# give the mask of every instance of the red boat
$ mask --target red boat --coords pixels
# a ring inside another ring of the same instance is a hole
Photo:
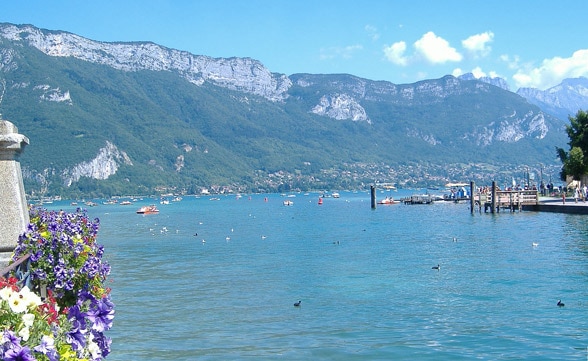
[[[151,206],[146,206],[142,207],[135,212],[138,214],[154,214],[159,212],[159,211],[155,205],[149,205]]]

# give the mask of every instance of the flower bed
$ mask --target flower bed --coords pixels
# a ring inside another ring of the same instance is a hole
[[[0,322],[1,332],[0,356],[2,360],[101,360],[109,354],[111,340],[103,334],[112,327],[114,315],[114,305],[111,301],[109,288],[104,286],[111,267],[101,259],[105,250],[96,243],[99,220],[89,220],[85,211],[79,209],[73,213],[50,211],[40,208],[30,208],[30,223],[24,233],[20,236],[11,263],[29,254],[27,273],[0,279]]]

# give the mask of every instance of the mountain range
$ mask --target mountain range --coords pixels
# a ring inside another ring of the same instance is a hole
[[[505,182],[530,170],[557,178],[558,164],[554,147],[565,147],[567,117],[588,106],[587,78],[570,79],[547,91],[523,89],[511,93],[503,79],[476,79],[469,74],[458,78],[450,76],[407,84],[368,80],[347,74],[280,74],[269,71],[261,62],[250,58],[215,58],[167,48],[150,42],[122,43],[98,42],[70,33],[4,23],[0,25],[0,110],[2,118],[13,122],[31,142],[20,158],[27,192],[36,195],[98,196],[130,194],[275,191],[358,188],[377,182],[394,183],[404,187],[438,185],[450,181]]]

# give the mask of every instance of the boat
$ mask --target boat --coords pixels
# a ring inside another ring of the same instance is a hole
[[[130,205],[133,203],[130,201],[124,201],[120,202],[120,205]]]
[[[283,203],[285,206],[290,206],[294,204],[294,202],[290,200],[284,200]]]
[[[332,197],[335,198],[340,198],[340,194],[336,192],[334,192],[333,194],[332,192]]]
[[[387,197],[377,202],[377,204],[386,205],[395,204],[400,202],[398,201],[393,201],[395,200],[391,197]]]
[[[159,212],[159,211],[155,205],[150,205],[148,206],[144,206],[140,208],[135,212],[138,214],[155,214]]]

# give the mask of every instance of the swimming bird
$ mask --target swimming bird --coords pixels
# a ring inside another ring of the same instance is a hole
[[[559,307],[563,307],[566,305],[560,301],[562,300],[558,300],[557,305]]]
[[[440,265],[438,264],[437,266],[433,266],[432,269],[439,270],[440,270]]]
[[[532,245],[533,247],[537,247],[539,244],[540,243],[533,242]]]
[[[301,300],[299,300],[299,301],[294,303],[295,308],[296,307],[299,307],[301,304]]]
[[[453,237],[453,242],[457,242],[457,238],[455,237]]]

